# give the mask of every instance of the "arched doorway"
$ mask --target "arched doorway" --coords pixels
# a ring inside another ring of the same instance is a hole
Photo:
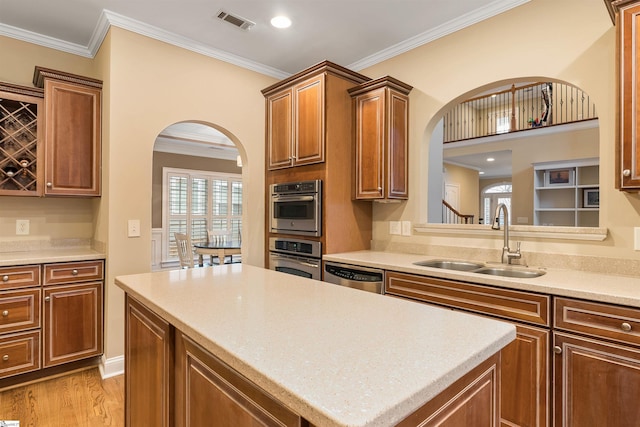
[[[194,244],[207,241],[207,231],[226,230],[237,239],[242,235],[242,189],[242,163],[239,150],[233,141],[224,133],[212,125],[198,122],[181,122],[166,127],[156,138],[153,155],[152,222],[152,270],[171,268],[178,268],[179,262],[174,233],[184,233],[189,235]]]

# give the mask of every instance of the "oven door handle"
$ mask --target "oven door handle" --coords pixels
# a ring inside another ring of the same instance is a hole
[[[320,265],[317,263],[313,264],[315,263],[310,262],[306,259],[298,257],[293,256],[289,256],[278,254],[271,253],[271,257],[275,260],[281,259],[282,260],[288,260],[295,261],[303,265],[309,267],[316,268]]]
[[[298,195],[273,195],[272,198],[274,201],[279,202],[301,201],[313,201],[315,200],[315,196],[311,195],[304,196]]]

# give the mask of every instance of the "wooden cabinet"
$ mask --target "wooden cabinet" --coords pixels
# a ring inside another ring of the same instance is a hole
[[[408,131],[409,102],[408,95],[412,87],[390,77],[385,77],[365,83],[348,90],[354,101],[355,117],[355,198],[372,200],[381,199],[408,199]]]
[[[41,299],[40,278],[40,266],[36,265],[27,266],[7,267],[0,268],[0,379],[40,369],[40,303]]]
[[[125,426],[132,427],[143,425],[166,427],[173,425],[171,421],[173,416],[173,377],[174,373],[173,364],[173,329],[171,325],[128,295],[126,295],[125,314]]]
[[[0,82],[0,195],[21,196],[37,196],[42,194],[42,178],[43,164],[42,147],[43,133],[42,118],[44,114],[43,105],[43,93],[41,89],[18,86]]]
[[[48,367],[103,354],[103,261],[87,261],[74,263],[48,264],[44,265],[43,302],[43,366]],[[96,275],[81,275],[83,270],[96,271]]]
[[[385,292],[389,294],[482,314],[514,321],[516,328],[516,339],[501,351],[501,366],[500,393],[501,398],[500,425],[505,427],[522,426],[548,426],[550,422],[550,381],[549,352],[550,330],[550,296],[448,280],[387,271],[385,275]]]
[[[566,427],[590,425],[624,427],[637,426],[640,418],[640,408],[637,404],[637,398],[640,394],[640,310],[607,304],[557,297],[554,302],[554,381],[555,423]]]
[[[101,81],[58,71],[37,67],[34,74],[34,85],[44,88],[45,114],[46,118],[45,143],[45,195],[68,196],[100,196],[101,152]]]
[[[240,426],[298,426],[307,425],[303,419],[268,394],[183,334],[177,333],[176,338],[176,427],[201,426],[223,427],[229,425]]]
[[[616,188],[627,191],[638,191],[640,187],[640,145],[637,121],[638,114],[640,114],[640,83],[638,79],[639,69],[637,53],[640,48],[640,40],[636,35],[639,29],[640,21],[640,1],[616,1],[608,0],[617,10],[618,99],[617,105],[618,111],[617,143],[616,156]]]
[[[325,74],[321,74],[267,96],[267,130],[268,166],[269,170],[323,162],[325,153],[324,122],[325,90]]]

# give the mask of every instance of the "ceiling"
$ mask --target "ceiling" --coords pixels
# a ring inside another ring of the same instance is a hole
[[[110,26],[116,26],[249,69],[281,79],[327,59],[357,71],[523,4],[531,0],[208,0],[0,0],[0,35],[9,37],[87,57],[94,57]],[[159,139],[160,146],[196,149],[204,147],[206,153],[229,151],[219,139],[225,137],[214,129],[181,125],[165,131]],[[250,30],[243,30],[217,17],[221,11],[256,23]],[[291,27],[277,30],[268,23],[273,16],[285,14],[293,21]],[[206,147],[205,133],[210,133],[214,148]],[[236,153],[226,152],[227,156],[235,158]]]

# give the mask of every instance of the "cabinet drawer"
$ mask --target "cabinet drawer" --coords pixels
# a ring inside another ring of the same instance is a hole
[[[634,345],[640,345],[640,310],[636,309],[607,304],[575,300],[567,298],[554,298],[554,328],[566,330],[617,341]]]
[[[435,278],[392,272],[385,272],[385,293],[408,297],[424,301],[504,318],[546,326],[550,324],[549,314],[550,296],[472,284]]]
[[[18,333],[0,337],[0,378],[8,377],[14,375],[37,370],[40,368],[40,331],[32,331],[34,332]]]
[[[0,333],[16,331],[38,327],[40,324],[40,288],[32,289],[0,292]]]
[[[40,285],[40,265],[27,265],[29,266],[5,267],[0,268],[0,290],[18,288],[38,286]]]
[[[44,285],[62,284],[88,281],[103,280],[104,274],[104,262],[100,260],[93,261],[77,262],[53,264],[46,264],[44,267]]]

